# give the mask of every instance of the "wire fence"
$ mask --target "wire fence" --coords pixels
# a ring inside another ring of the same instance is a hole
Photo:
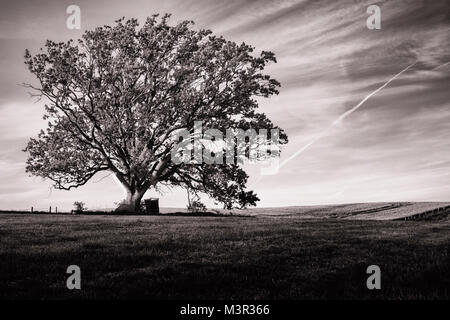
[[[61,209],[56,206],[32,206],[28,208],[5,209],[0,210],[0,213],[14,213],[35,214],[69,214],[80,213],[73,209],[68,210]],[[90,208],[84,211],[87,213],[108,213],[113,211],[115,209],[109,208]]]

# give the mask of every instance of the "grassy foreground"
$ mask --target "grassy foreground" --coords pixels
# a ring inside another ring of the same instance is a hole
[[[450,221],[368,221],[300,219],[276,217],[243,217],[111,216],[74,216],[2,214],[0,220],[0,299],[30,298],[47,299],[86,298],[195,299],[450,299]],[[81,266],[82,290],[66,290],[66,267],[73,264]],[[366,286],[366,267],[372,264],[380,265],[381,270],[382,290],[368,290]]]

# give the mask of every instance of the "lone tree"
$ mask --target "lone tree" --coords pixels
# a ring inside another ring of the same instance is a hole
[[[209,30],[192,30],[193,21],[185,21],[174,26],[168,25],[169,15],[152,15],[141,27],[136,19],[119,19],[114,26],[104,26],[85,32],[81,39],[58,43],[48,40],[42,50],[33,56],[26,50],[25,63],[38,80],[39,85],[25,84],[34,96],[47,99],[44,118],[48,120],[48,127],[35,138],[31,138],[25,150],[29,153],[26,170],[32,174],[53,180],[55,188],[67,190],[85,185],[97,172],[111,171],[126,189],[127,194],[118,211],[138,212],[140,202],[146,191],[161,185],[178,186],[206,194],[224,204],[225,208],[252,206],[260,199],[251,191],[246,191],[247,175],[238,164],[176,164],[170,159],[175,143],[170,135],[182,128],[192,131],[196,120],[209,128],[240,128],[244,130],[252,128],[276,128],[265,115],[256,111],[258,104],[255,97],[267,97],[278,93],[279,82],[262,72],[268,62],[277,62],[273,53],[264,51],[258,55],[252,55],[254,48],[244,43],[237,44],[215,35]],[[280,129],[279,144],[287,143],[287,135]]]

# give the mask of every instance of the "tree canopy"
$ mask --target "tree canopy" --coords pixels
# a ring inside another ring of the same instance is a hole
[[[26,50],[25,63],[38,80],[38,85],[26,84],[33,94],[46,100],[44,119],[48,119],[48,127],[35,138],[31,138],[25,150],[29,153],[26,170],[32,174],[52,180],[55,188],[67,190],[85,185],[97,172],[111,171],[128,192],[121,208],[128,211],[138,210],[138,204],[147,190],[163,185],[180,187],[206,194],[228,207],[254,205],[258,198],[253,192],[245,190],[248,176],[239,164],[173,163],[171,153],[176,142],[170,136],[179,129],[194,130],[194,121],[202,121],[204,127],[213,128],[267,129],[276,128],[265,114],[258,112],[258,98],[278,94],[279,82],[264,73],[265,65],[276,60],[273,53],[264,51],[255,56],[253,47],[244,43],[238,44],[215,35],[209,30],[193,30],[193,21],[183,21],[173,26],[169,24],[169,15],[152,15],[141,26],[136,19],[119,19],[114,26],[103,26],[85,32],[81,39],[64,42],[47,41],[44,48],[34,55]],[[287,135],[280,129],[279,144],[287,143]]]

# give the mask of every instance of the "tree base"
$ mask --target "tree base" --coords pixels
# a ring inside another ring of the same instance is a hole
[[[138,211],[135,205],[134,205],[123,203],[122,203],[115,209],[114,213],[119,214],[137,214],[139,213],[139,209]]]

